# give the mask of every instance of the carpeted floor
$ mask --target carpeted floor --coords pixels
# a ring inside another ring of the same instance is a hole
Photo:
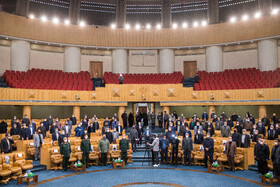
[[[163,184],[151,184],[155,182],[167,183],[188,186],[257,186],[260,181],[260,175],[254,171],[241,171],[231,172],[227,170],[219,175],[207,173],[207,169],[199,166],[181,166],[176,167],[168,165],[162,165],[155,169],[153,167],[145,166],[143,168],[141,162],[126,165],[126,169],[113,170],[112,166],[100,167],[102,166],[93,166],[88,169],[86,173],[78,172],[78,175],[72,175],[75,173],[68,170],[67,172],[48,170],[36,172],[34,173],[39,175],[39,182],[43,182],[46,180],[50,180],[45,183],[40,184],[39,186],[66,186],[84,186],[109,187],[123,184],[126,186],[136,186],[134,187],[146,186],[157,187],[168,186]],[[10,181],[8,185],[16,185],[16,181]],[[146,182],[149,184],[134,184],[138,182]],[[56,177],[59,177],[53,181],[52,179]],[[66,175],[70,175],[72,176],[64,176]],[[247,178],[250,181],[246,181]],[[26,186],[26,183],[22,184]]]

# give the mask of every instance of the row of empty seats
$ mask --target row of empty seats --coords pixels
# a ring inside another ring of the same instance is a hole
[[[176,72],[172,73],[168,73],[148,74],[122,74],[124,79],[123,82],[123,84],[175,84],[182,83],[183,79],[183,76],[181,72]],[[117,74],[110,72],[105,72],[104,75],[104,80],[106,84],[117,84],[119,83],[118,79],[120,75],[121,74]]]
[[[195,83],[194,88],[196,90],[219,90],[240,89],[244,89],[267,88],[273,88],[280,87],[280,68],[273,71],[265,71],[261,72],[259,69],[253,68],[246,69],[242,69],[226,70],[222,72],[211,72],[209,73],[205,71],[199,71],[198,74],[200,79],[199,83]]]
[[[35,69],[31,69],[26,72],[16,71],[12,71],[6,70],[3,76],[5,78],[6,82],[10,87],[15,88],[38,89],[43,89],[66,90],[89,90],[87,91],[93,90],[93,84],[91,80],[90,73],[85,71],[82,71],[78,73],[73,73],[63,72],[60,70],[53,70]]]

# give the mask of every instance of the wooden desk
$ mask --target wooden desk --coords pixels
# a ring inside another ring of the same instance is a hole
[[[213,171],[217,171],[217,174],[219,174],[219,173],[224,171],[224,166],[213,167],[212,165],[208,165],[208,172],[212,173]]]
[[[70,165],[70,171],[75,171],[76,174],[78,172],[76,171],[82,170],[84,173],[86,170],[86,165],[78,166],[75,167],[73,164],[71,167]]]
[[[125,168],[125,164],[123,160],[122,162],[112,162],[113,169],[114,168],[118,167],[116,166],[121,166],[121,168]]]
[[[18,177],[17,180],[17,184],[22,184],[22,182],[27,182],[27,185],[29,185],[32,180],[35,184],[36,183],[38,182],[38,175],[34,175],[33,177]]]

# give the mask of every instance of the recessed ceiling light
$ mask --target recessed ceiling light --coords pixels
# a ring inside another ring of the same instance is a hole
[[[46,16],[42,16],[41,19],[44,23],[45,22],[47,21],[47,17]]]
[[[64,23],[65,25],[69,25],[70,23],[70,21],[69,20],[65,20]]]
[[[234,23],[236,21],[236,17],[231,17],[230,20],[230,22]]]
[[[242,21],[247,21],[249,18],[249,16],[247,15],[243,15],[242,17]]]
[[[80,21],[79,25],[82,27],[86,26],[85,25],[85,22],[84,21]]]

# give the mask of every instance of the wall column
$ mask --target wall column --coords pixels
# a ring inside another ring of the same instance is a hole
[[[30,0],[17,0],[16,7],[16,14],[18,15],[27,17],[29,12],[29,10]]]
[[[260,105],[259,108],[259,118],[263,118],[265,114],[266,116],[267,114],[267,107],[263,105]]]
[[[25,105],[27,106],[23,106],[23,118],[26,114],[28,118],[31,119],[31,106],[29,105]]]
[[[65,48],[64,57],[64,72],[77,72],[77,73],[81,71],[81,55],[80,48],[76,47],[67,47]]]
[[[112,59],[113,63],[112,67],[113,73],[128,73],[128,54],[127,50],[123,49],[115,49],[114,51],[113,49]]]
[[[259,8],[260,11],[265,14],[269,14],[272,8],[272,0],[258,0],[258,4]]]
[[[159,51],[160,65],[160,73],[173,73],[175,69],[175,61],[174,63],[175,59],[174,50],[172,49],[163,49]]]
[[[207,108],[209,108],[209,112],[208,116],[209,114],[209,119],[211,119],[211,114],[213,109],[215,113],[216,111],[215,112],[215,107],[216,106],[212,105]]]
[[[170,107],[168,106],[163,106],[163,118],[164,116],[164,112],[165,110],[167,114],[170,114]]]
[[[118,115],[120,124],[123,126],[123,121],[121,117],[121,116],[124,112],[125,111],[125,107],[123,106],[119,106],[118,111]]]
[[[77,125],[80,121],[80,106],[73,106],[73,113],[76,118],[77,122]]]
[[[80,20],[80,12],[81,0],[70,0],[69,3],[69,17],[70,23],[74,24],[78,24]]]
[[[118,28],[123,28],[126,23],[126,8],[127,0],[116,0],[116,24]]]
[[[219,0],[207,0],[207,11],[208,23],[212,24],[219,23]]]
[[[278,66],[277,55],[278,57],[277,50],[277,40],[273,39],[268,39],[270,40],[263,40],[258,42],[258,62],[260,71],[265,71],[276,70]]]
[[[13,40],[11,43],[11,61],[10,66],[11,70],[18,71],[25,71],[29,70],[30,64],[30,43],[26,41],[17,40]]]
[[[211,46],[206,48],[206,71],[209,72],[219,72],[223,71],[223,54],[222,47],[220,46]]]
[[[161,13],[161,24],[163,28],[170,28],[171,26],[172,20],[171,5],[171,1],[167,0],[161,0],[161,6],[162,4]]]

